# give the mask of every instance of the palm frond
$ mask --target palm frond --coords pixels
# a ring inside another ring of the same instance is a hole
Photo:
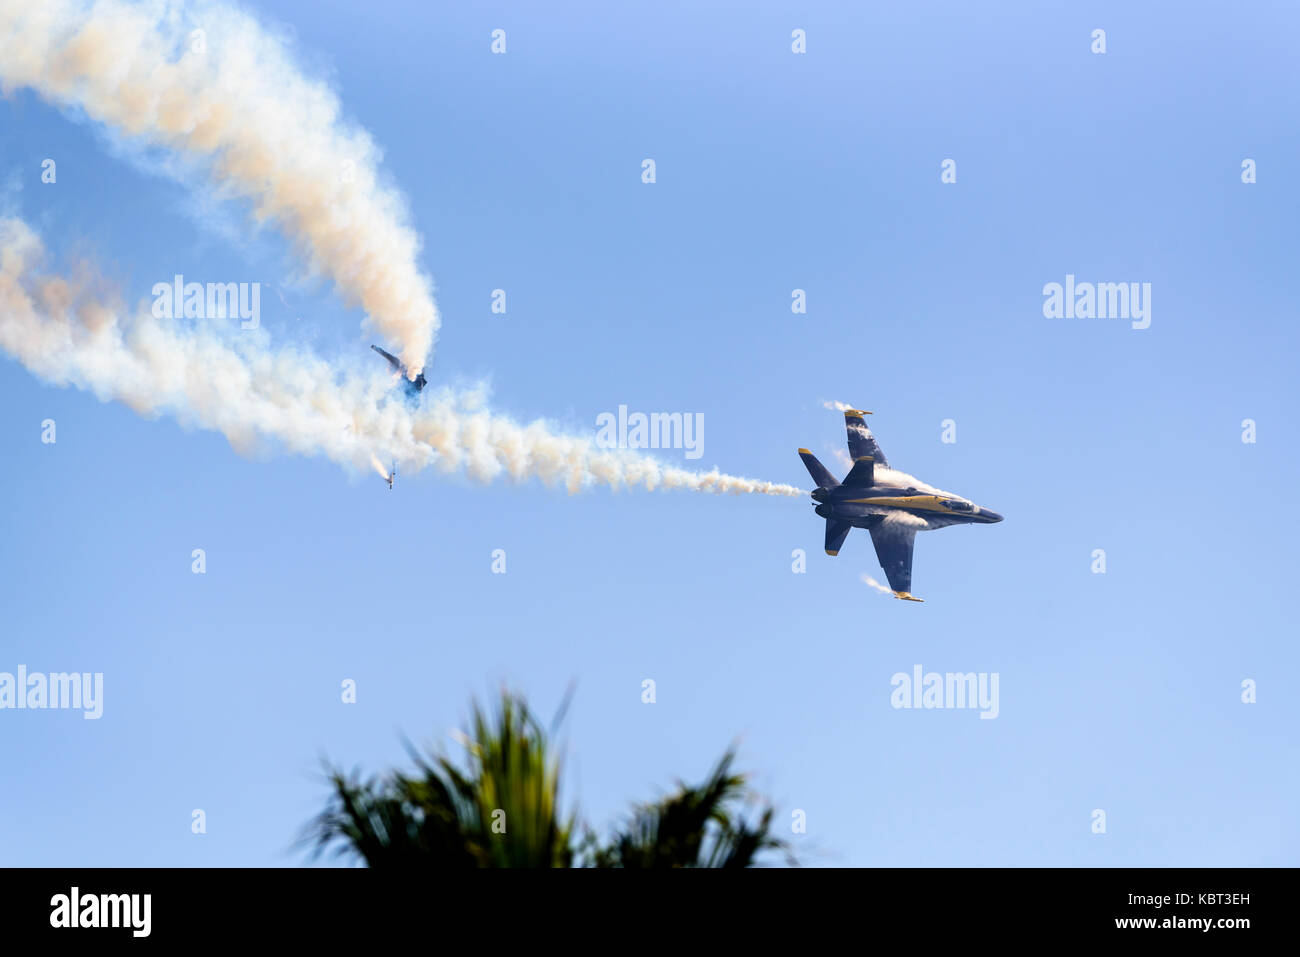
[[[744,808],[755,800],[745,775],[733,773],[734,751],[728,749],[704,783],[694,788],[679,782],[676,792],[663,799],[635,807],[626,825],[603,844],[590,830],[578,831],[576,811],[564,815],[559,804],[563,761],[552,741],[571,698],[571,688],[549,730],[540,725],[523,698],[504,689],[491,714],[472,702],[467,733],[457,736],[466,751],[460,763],[437,750],[420,751],[406,743],[415,769],[369,780],[325,766],[331,796],[325,810],[306,826],[299,842],[316,855],[346,856],[371,867],[480,868],[517,867],[747,867],[759,862],[767,852],[780,851],[794,864],[788,845],[771,835],[772,809],[766,806],[756,817]]]
[[[677,792],[655,803],[641,805],[635,809],[628,824],[592,856],[595,866],[634,868],[715,867],[747,867],[756,863],[763,852],[773,850],[785,851],[787,860],[794,861],[787,844],[771,835],[772,810],[768,807],[752,825],[741,812],[750,795],[746,777],[730,771],[736,754],[729,748],[703,785],[692,787],[679,783]]]

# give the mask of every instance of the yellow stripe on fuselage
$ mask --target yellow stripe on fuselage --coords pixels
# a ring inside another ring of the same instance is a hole
[[[943,504],[945,499],[932,495],[917,495],[915,496],[879,497],[841,500],[845,503],[854,504],[865,504],[949,513],[951,512]]]

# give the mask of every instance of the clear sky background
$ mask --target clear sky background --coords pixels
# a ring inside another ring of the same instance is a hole
[[[703,412],[704,458],[665,451],[664,461],[810,486],[795,449],[809,446],[830,466],[845,437],[833,399],[876,411],[871,424],[892,465],[1005,514],[1005,523],[924,533],[917,540],[912,605],[874,593],[859,576],[883,577],[863,531],[829,559],[810,500],[597,490],[575,496],[541,486],[403,474],[391,495],[376,476],[281,454],[242,459],[222,438],[42,383],[7,356],[0,363],[0,671],[103,671],[105,717],[87,722],[77,712],[0,712],[0,863],[26,865],[282,865],[302,862],[291,842],[325,800],[319,756],[374,772],[405,762],[400,735],[448,746],[470,700],[511,684],[549,717],[571,682],[566,793],[598,828],[681,777],[698,780],[733,739],[786,833],[795,808],[807,813],[808,834],[790,837],[805,863],[869,865],[1277,865],[1297,863],[1296,418],[1297,9],[1291,4],[799,4],[369,4],[312,0],[262,10],[385,149],[385,167],[408,196],[445,322],[429,377],[436,384],[490,382],[494,410],[591,435],[602,411]],[[277,344],[299,343],[360,367],[371,339],[323,284],[303,285],[289,248],[273,229],[253,230],[238,207],[213,206],[92,125],[21,92],[0,103],[0,175],[6,206],[38,226],[57,253],[92,256],[132,301],[169,278],[263,283],[263,322]],[[890,708],[890,676],[914,667],[1000,674],[1000,716]],[[1152,283],[1152,324],[1043,318],[1043,285],[1078,278]],[[507,30],[508,54],[489,53],[492,29]],[[808,315],[790,313],[792,289],[807,290]],[[358,704],[340,703],[342,679],[358,681]],[[207,550],[207,575],[190,574],[193,548]],[[807,30],[807,55],[790,53],[792,29]],[[508,291],[508,315],[489,312],[496,287]],[[58,160],[57,184],[39,182],[45,157]],[[1241,183],[1242,159],[1257,160],[1258,184]],[[57,445],[39,441],[44,418],[57,420]],[[1106,29],[1108,53],[1089,52],[1094,28]],[[957,161],[957,184],[939,182],[943,159]],[[642,679],[657,681],[657,704],[641,703]],[[191,834],[192,809],[206,811],[208,833]],[[656,159],[658,183],[640,182],[645,157]],[[1246,678],[1258,682],[1258,704],[1240,702]],[[1244,418],[1258,422],[1257,444],[1241,442]],[[490,572],[496,548],[507,550],[507,575]],[[792,550],[807,550],[807,573],[792,573]],[[1090,831],[1095,808],[1107,812],[1107,834]]]

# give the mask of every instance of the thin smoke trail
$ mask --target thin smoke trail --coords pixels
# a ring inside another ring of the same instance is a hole
[[[421,241],[410,223],[404,198],[380,179],[380,151],[366,132],[343,120],[338,99],[325,83],[308,78],[294,62],[286,44],[241,10],[205,0],[157,0],[130,4],[114,0],[0,0],[0,89],[29,88],[56,105],[79,107],[87,116],[126,137],[202,162],[219,190],[251,203],[256,220],[274,223],[289,236],[310,268],[329,277],[347,305],[361,305],[374,329],[394,346],[414,379],[429,357],[440,322],[429,279],[416,265]]]
[[[887,594],[892,597],[893,589],[881,584],[865,572],[863,572],[862,579],[862,584],[867,586],[867,588],[873,588],[881,594]]]
[[[383,374],[343,375],[317,357],[289,351],[270,352],[262,334],[219,335],[212,327],[189,328],[172,320],[157,320],[145,303],[130,311],[102,292],[103,283],[85,266],[69,277],[41,272],[45,252],[38,236],[20,219],[0,219],[0,347],[48,382],[89,390],[103,401],[121,401],[143,416],[171,415],[186,424],[222,432],[237,450],[250,450],[270,441],[298,454],[321,454],[346,468],[384,472],[375,452],[382,449],[406,474],[430,467],[445,473],[462,472],[477,481],[535,479],[576,492],[593,485],[797,496],[805,493],[796,487],[712,472],[702,473],[671,467],[633,451],[598,448],[591,439],[562,434],[542,419],[524,425],[485,410],[480,393],[425,390],[417,405],[407,404]]]

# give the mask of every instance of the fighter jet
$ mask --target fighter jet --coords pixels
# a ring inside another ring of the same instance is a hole
[[[811,493],[817,514],[826,519],[825,554],[836,556],[851,528],[869,529],[880,564],[897,599],[923,601],[910,594],[913,548],[916,532],[954,525],[1001,522],[1004,516],[952,494],[928,487],[920,489],[905,483],[916,480],[902,473],[893,472],[863,417],[873,413],[853,408],[844,412],[849,452],[854,464],[843,480],[839,482],[807,448],[797,450],[817,486]]]
[[[394,487],[396,473],[395,464],[392,467],[390,472],[386,479],[389,491],[392,491]]]
[[[387,360],[394,370],[400,374],[406,393],[413,396],[419,393],[426,385],[427,381],[423,373],[416,376],[414,380],[409,379],[407,367],[394,356],[373,344],[371,348]]]

